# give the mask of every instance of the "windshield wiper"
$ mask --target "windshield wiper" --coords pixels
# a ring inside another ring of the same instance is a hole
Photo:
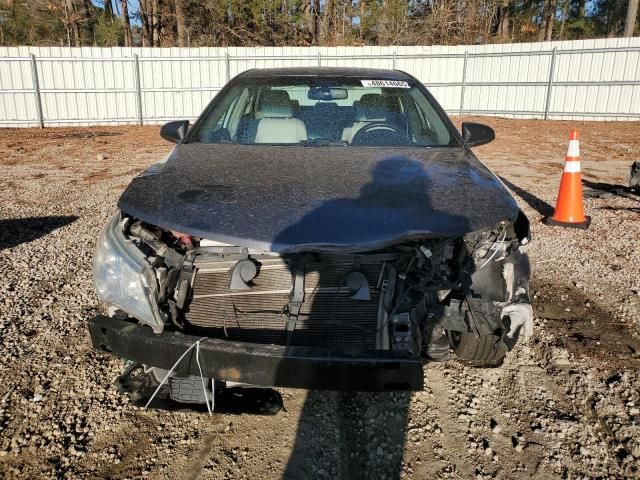
[[[330,146],[328,147],[337,146],[347,146],[348,142],[340,140],[335,140],[323,138],[308,140],[306,142],[302,142],[304,146],[311,147],[319,147]]]

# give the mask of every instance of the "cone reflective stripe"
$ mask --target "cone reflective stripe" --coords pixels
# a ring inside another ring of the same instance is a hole
[[[591,218],[584,214],[581,176],[579,142],[579,135],[577,130],[573,129],[570,134],[569,144],[560,186],[555,212],[552,217],[546,217],[543,222],[548,225],[581,228],[585,229],[589,226]]]

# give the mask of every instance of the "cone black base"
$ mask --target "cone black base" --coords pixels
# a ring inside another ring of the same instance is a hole
[[[558,221],[550,217],[544,217],[543,223],[549,226],[559,226],[569,228],[587,229],[590,225],[591,221],[591,216],[585,216],[586,220],[582,222],[573,223],[569,222],[564,222]]]

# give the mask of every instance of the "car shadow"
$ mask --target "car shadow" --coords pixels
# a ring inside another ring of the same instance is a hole
[[[584,191],[584,195],[589,197],[614,196],[618,196],[638,200],[640,200],[640,189],[623,185],[600,182],[593,182],[583,178],[582,183],[585,188]]]
[[[502,182],[519,197],[542,216],[551,216],[554,212],[554,207],[540,198],[526,190],[514,184],[502,176],[499,176]]]
[[[14,219],[0,219],[0,250],[14,247],[21,244],[30,242],[50,233],[55,230],[70,224],[77,220],[78,216],[47,216],[45,217],[30,217]]]
[[[407,391],[363,392],[310,390],[301,411],[296,436],[284,474],[283,479],[330,478],[369,479],[373,478],[400,479],[402,475],[402,464],[412,393]],[[430,215],[436,223],[447,222],[455,228],[465,229],[470,223],[466,218],[438,211],[432,207],[432,183],[428,170],[421,162],[400,156],[383,159],[373,166],[371,173],[372,179],[362,187],[357,198],[340,198],[326,201],[295,224],[284,229],[274,240],[274,244],[281,246],[313,243],[313,238],[327,238],[326,229],[330,229],[332,238],[336,238],[340,244],[353,244],[371,229],[388,232],[407,224],[420,215]],[[359,339],[363,348],[376,349],[378,304],[376,282],[380,274],[367,273],[373,299],[353,306],[352,291],[347,287],[346,278],[353,266],[318,268],[316,285],[305,286],[305,300],[289,341],[291,346],[314,343],[336,345],[348,351],[357,351]],[[376,215],[357,213],[369,209],[379,209],[385,219],[377,223],[372,220]],[[290,377],[290,372],[278,371],[275,379]],[[372,365],[370,374],[372,383],[379,371]],[[356,325],[363,330],[360,340],[352,328]],[[290,271],[294,279],[299,267],[291,266]],[[368,324],[360,319],[368,314]],[[305,270],[305,283],[310,273]],[[311,372],[311,377],[324,374]],[[358,222],[353,219],[371,219]],[[359,271],[366,271],[363,264]]]

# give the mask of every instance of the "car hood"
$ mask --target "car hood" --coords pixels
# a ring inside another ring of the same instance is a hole
[[[178,146],[164,163],[156,164],[133,180],[119,199],[119,207],[125,213],[157,226],[220,242],[274,252],[291,252],[308,250],[337,251],[365,251],[383,247],[405,239],[420,237],[449,237],[494,227],[501,221],[514,221],[518,213],[517,204],[499,180],[465,148],[416,148],[257,146],[193,143]]]

